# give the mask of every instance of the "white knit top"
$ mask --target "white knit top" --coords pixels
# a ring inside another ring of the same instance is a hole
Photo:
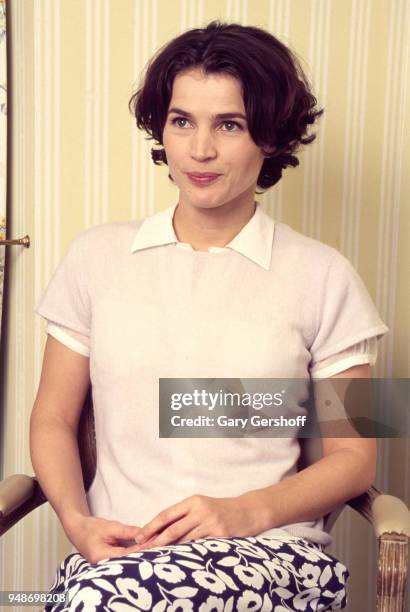
[[[167,507],[195,493],[225,498],[271,485],[295,473],[300,450],[297,438],[226,438],[222,446],[218,438],[158,438],[158,378],[326,378],[357,364],[376,362],[378,341],[387,331],[359,274],[338,250],[271,219],[257,202],[254,216],[225,248],[212,247],[207,251],[194,251],[189,244],[178,242],[171,222],[177,205],[138,221],[106,223],[84,230],[72,241],[34,310],[48,321],[47,332],[73,350],[89,357],[96,431],[97,471],[86,497],[93,515],[142,526]],[[277,527],[326,546],[333,540],[323,529],[323,518]]]

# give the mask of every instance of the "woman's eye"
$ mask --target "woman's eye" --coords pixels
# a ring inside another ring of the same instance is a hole
[[[223,123],[226,124],[224,125],[229,124],[235,126],[239,129],[242,129],[240,125],[240,124],[237,123],[232,121],[227,121]],[[227,130],[230,131],[234,131],[232,130]]]
[[[188,120],[182,117],[176,117],[178,118],[174,118],[171,122],[174,126],[176,124],[180,127],[185,127],[183,126],[176,122],[185,122]],[[231,121],[225,121],[224,120],[223,125],[231,125],[235,126],[239,129],[243,129],[242,128],[237,122]],[[230,132],[234,131],[238,131],[237,130],[227,129],[229,130],[224,130]]]
[[[180,121],[186,121],[186,119],[182,118],[178,118],[180,117],[173,119],[172,122],[173,125]],[[182,127],[179,125],[178,123],[178,127]]]

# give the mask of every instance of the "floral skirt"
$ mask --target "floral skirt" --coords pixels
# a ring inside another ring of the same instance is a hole
[[[65,602],[47,604],[44,611],[76,611],[95,612],[139,610],[158,612],[183,612],[187,611],[210,612],[260,611],[266,612],[342,610],[346,605],[346,584],[349,574],[347,568],[335,558],[323,552],[321,546],[278,529],[278,535],[250,537],[204,538],[145,550],[91,564],[79,553],[69,554],[61,564],[48,594],[65,594]]]

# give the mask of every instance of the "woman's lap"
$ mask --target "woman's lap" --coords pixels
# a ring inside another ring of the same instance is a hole
[[[309,611],[342,610],[346,605],[345,587],[349,574],[347,568],[335,558],[323,552],[320,547],[295,536],[284,536],[283,531],[277,536],[261,537],[205,538],[184,543],[154,548],[90,564],[78,553],[69,554],[58,569],[50,592],[68,592],[67,603],[45,606],[47,611],[109,611],[146,610],[156,612],[223,612],[247,610],[282,612],[293,610]]]

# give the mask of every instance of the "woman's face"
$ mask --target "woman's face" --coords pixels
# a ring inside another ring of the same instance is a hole
[[[200,69],[192,69],[188,72],[178,74],[174,80],[172,95],[163,134],[163,142],[171,176],[180,190],[180,203],[202,208],[215,208],[227,204],[234,206],[253,203],[257,180],[264,158],[261,148],[253,142],[248,130],[244,105],[239,81],[230,75],[221,74],[204,76]],[[208,184],[194,185],[186,173],[216,173],[221,174],[216,180]],[[241,114],[242,117],[214,118],[220,113]],[[186,113],[172,110],[174,107]]]

